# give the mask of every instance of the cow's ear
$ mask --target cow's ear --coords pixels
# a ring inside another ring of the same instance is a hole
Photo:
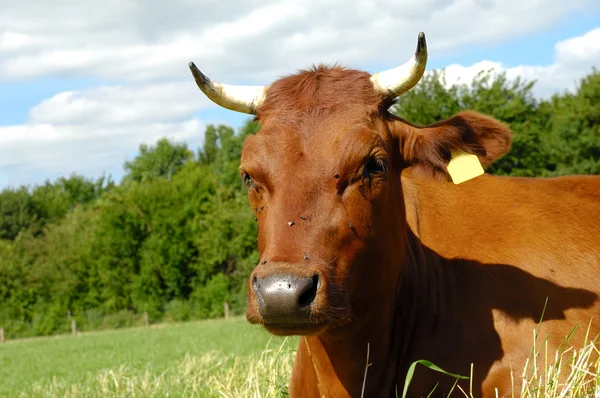
[[[447,167],[453,155],[460,153],[475,154],[484,168],[508,152],[511,144],[511,133],[508,127],[497,120],[472,111],[466,111],[458,114],[449,119],[424,127],[418,127],[401,120],[394,122],[393,133],[399,140],[400,152],[406,166],[412,166],[413,170],[420,174],[435,175],[449,178]]]

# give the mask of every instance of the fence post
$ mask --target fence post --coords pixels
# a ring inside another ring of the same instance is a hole
[[[149,327],[149,318],[147,310],[145,313],[144,311],[144,322],[146,327]]]
[[[225,319],[229,319],[230,314],[230,310],[228,302],[224,302],[224,313]]]
[[[72,318],[71,324],[72,334],[75,335],[77,334],[76,322],[75,318]]]
[[[5,341],[5,339],[4,328],[0,328],[0,343],[4,343]]]

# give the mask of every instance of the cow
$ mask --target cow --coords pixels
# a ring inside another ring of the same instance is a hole
[[[484,168],[507,153],[511,146],[511,132],[504,123],[473,111],[463,111],[450,118],[427,126],[417,126],[389,112],[397,97],[414,87],[423,75],[427,59],[426,37],[420,32],[416,52],[403,66],[372,74],[337,66],[320,65],[279,79],[269,86],[238,86],[222,84],[205,76],[192,62],[189,66],[200,91],[222,107],[254,115],[262,128],[244,142],[239,172],[248,188],[249,203],[257,220],[260,260],[248,279],[247,321],[264,326],[272,335],[300,335],[289,388],[291,397],[389,397],[402,395],[408,370],[415,361],[426,359],[448,372],[469,377],[458,381],[460,388],[476,397],[514,396],[520,393],[521,373],[535,343],[533,332],[537,330],[538,346],[547,340],[549,353],[558,349],[572,331],[568,343],[577,347],[600,332],[600,176],[572,176],[557,178],[512,178],[484,174],[456,185],[448,177],[450,161],[461,155],[471,156]],[[459,394],[455,378],[418,365],[408,389],[408,397]]]

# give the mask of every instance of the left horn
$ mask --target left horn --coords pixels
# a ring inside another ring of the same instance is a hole
[[[212,80],[202,73],[193,62],[189,62],[189,67],[197,85],[204,94],[215,103],[225,108],[236,111],[249,114],[256,114],[256,110],[264,101],[267,86],[241,86],[222,84]]]
[[[425,35],[422,31],[418,36],[418,42],[416,50],[412,58],[404,64],[395,68],[373,74],[370,79],[376,91],[390,98],[394,98],[406,92],[416,85],[423,75],[426,67],[427,59],[427,49]]]

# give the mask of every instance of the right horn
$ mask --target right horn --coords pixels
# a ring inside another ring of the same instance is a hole
[[[406,92],[416,85],[423,75],[426,67],[427,59],[427,50],[425,36],[424,32],[420,32],[418,36],[418,41],[416,50],[412,58],[404,64],[395,68],[373,74],[370,79],[376,91],[390,98],[394,98]]]

